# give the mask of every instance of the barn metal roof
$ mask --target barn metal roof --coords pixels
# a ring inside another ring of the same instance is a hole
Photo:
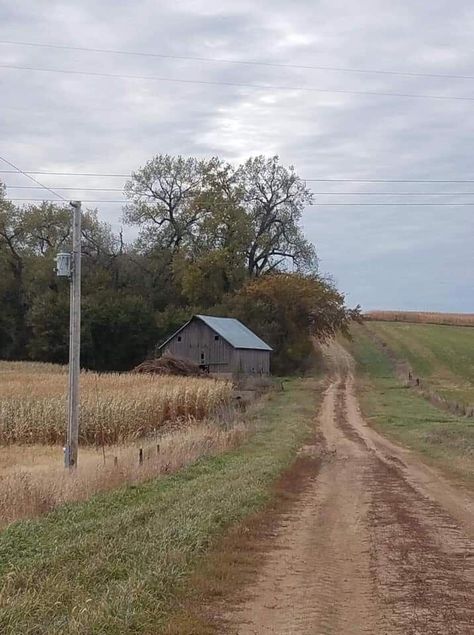
[[[272,351],[273,349],[260,338],[237,319],[200,315],[195,315],[192,319],[187,322],[164,342],[159,348],[162,348],[181,331],[194,319],[198,319],[202,321],[235,348],[242,349],[250,349]]]
[[[254,349],[272,351],[272,348],[237,319],[200,315],[194,316],[201,320],[227,341],[235,348]]]

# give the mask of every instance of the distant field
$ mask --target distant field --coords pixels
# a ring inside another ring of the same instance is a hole
[[[428,458],[442,466],[446,471],[474,486],[474,419],[455,416],[442,411],[430,403],[415,391],[408,388],[395,376],[392,364],[387,354],[371,339],[370,334],[364,326],[354,326],[353,331],[353,340],[348,346],[356,359],[361,408],[366,419],[384,433],[424,454]],[[460,333],[468,330],[451,327],[431,327],[427,325],[383,325],[374,323],[369,325],[380,333],[382,327],[388,327],[390,342],[398,346],[398,351],[411,358],[426,373],[431,372],[431,381],[438,381],[438,388],[458,397],[462,392],[467,400],[473,396],[473,385],[466,379],[472,375],[474,332],[470,334],[471,340],[464,340]],[[453,385],[448,391],[446,382],[448,377]],[[470,346],[469,355],[463,347],[467,342]],[[437,329],[445,329],[439,340]],[[456,367],[457,354],[462,360]]]
[[[474,314],[464,313],[448,313],[426,312],[404,311],[371,311],[364,314],[364,318],[368,320],[372,320],[394,322],[399,322],[420,323],[453,325],[464,326],[470,326],[474,327]]]
[[[126,373],[122,374],[82,372],[81,377],[81,418],[80,439],[81,443],[97,445],[121,443],[145,436],[167,422],[185,418],[205,419],[230,402],[233,387],[229,382],[197,378],[156,376]],[[24,362],[0,362],[0,444],[22,443],[51,444],[62,444],[64,440],[67,376],[65,367]]]
[[[387,344],[390,349],[400,359],[407,360],[417,375],[425,379],[436,392],[447,399],[469,406],[474,405],[474,329],[457,326],[428,324],[376,322],[367,323],[367,328]]]

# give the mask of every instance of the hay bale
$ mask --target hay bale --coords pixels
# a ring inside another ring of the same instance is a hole
[[[169,356],[162,356],[164,357],[146,360],[137,366],[131,371],[134,373],[140,373],[160,375],[185,376],[190,377],[194,376],[199,377],[208,377],[209,375],[201,369],[198,365],[193,362]]]

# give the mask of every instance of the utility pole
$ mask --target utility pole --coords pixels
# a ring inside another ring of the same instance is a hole
[[[80,372],[80,340],[81,316],[81,201],[71,201],[70,204],[73,209],[72,256],[70,274],[70,321],[69,344],[69,379],[67,425],[67,431],[65,453],[65,468],[76,468],[78,457],[78,443],[80,408],[79,390]]]

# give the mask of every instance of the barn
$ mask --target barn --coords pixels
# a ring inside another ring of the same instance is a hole
[[[272,348],[237,319],[202,315],[195,315],[160,346],[161,354],[195,362],[210,373],[255,374],[267,375],[270,371],[270,356]]]

